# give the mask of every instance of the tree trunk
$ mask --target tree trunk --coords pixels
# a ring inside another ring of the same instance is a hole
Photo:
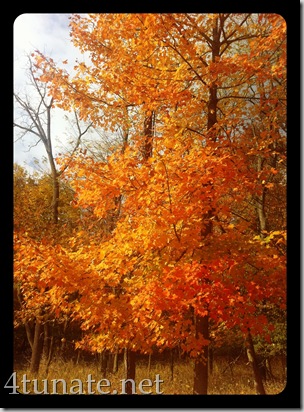
[[[217,105],[218,101],[217,96],[217,86],[214,84],[210,87],[209,92],[209,97],[208,110],[207,125],[207,129],[209,130],[214,126],[217,121]],[[215,140],[217,136],[213,136],[213,140]]]
[[[47,148],[48,158],[49,158],[49,162],[51,169],[52,183],[53,189],[53,193],[51,206],[52,210],[52,220],[54,224],[58,224],[59,212],[59,198],[60,192],[59,179],[59,175],[56,169],[56,167],[51,147],[51,141],[49,141],[49,148]]]
[[[39,371],[39,368],[42,355],[43,347],[43,326],[40,320],[38,318],[36,319],[35,328],[33,346],[31,360],[30,368],[30,372],[35,375],[37,375]]]
[[[173,380],[174,376],[174,356],[175,350],[173,347],[170,352],[170,366],[171,376],[171,380]]]
[[[197,358],[195,361],[194,372],[194,379],[193,394],[208,394],[208,346],[204,346],[202,352],[202,356]],[[196,335],[202,334],[205,339],[209,339],[209,320],[208,316],[196,316]]]
[[[194,370],[194,379],[193,394],[207,394],[208,388],[208,346],[204,346],[202,353],[202,358],[196,358]],[[209,95],[207,119],[207,128],[210,138],[214,141],[216,141],[216,132],[212,129],[217,122],[217,110],[218,98],[217,94],[218,88],[215,82],[209,88]],[[217,18],[213,30],[213,36],[211,45],[212,61],[215,62],[220,58],[220,31],[218,25],[219,23]],[[205,339],[209,339],[209,320],[208,316],[196,316],[196,336],[201,333]],[[210,219],[214,213],[211,209],[203,218],[203,222],[207,222],[202,229],[202,239],[212,233],[212,222]]]
[[[54,338],[52,335],[50,339],[50,344],[48,356],[46,364],[46,374],[48,374],[49,368],[50,365],[53,357],[53,346]]]
[[[266,188],[264,187],[261,195],[256,197],[256,208],[258,216],[259,224],[259,231],[262,236],[264,231],[266,230],[266,221],[265,206],[265,202]],[[261,173],[263,169],[263,160],[261,156],[258,156],[257,161],[257,173]]]
[[[31,326],[29,322],[25,322],[24,324],[27,337],[29,343],[31,348],[32,351],[33,349],[33,343],[34,339],[33,338],[33,332]],[[14,286],[14,291],[16,294],[20,307],[22,307],[22,295],[20,290],[20,286],[17,282]]]
[[[114,374],[118,372],[118,352],[116,352],[112,355],[113,357],[113,368],[112,370]]]
[[[252,337],[250,332],[249,330],[246,339],[246,344],[247,356],[250,363],[252,367],[254,376],[255,386],[257,393],[259,394],[266,395],[262,380],[262,377],[260,372],[258,363],[253,344]]]
[[[144,122],[144,130],[143,132],[145,140],[142,149],[142,155],[144,159],[144,160],[148,160],[152,155],[153,145],[153,140],[155,124],[155,113],[153,112],[149,113],[147,112]]]
[[[103,378],[106,378],[107,371],[108,359],[108,352],[107,350],[103,350],[103,352],[99,355],[100,367],[100,371],[101,373]]]
[[[33,342],[34,344],[33,334],[30,324],[27,322],[26,321],[24,325],[25,327],[26,333],[29,344],[30,344],[31,350],[33,350]]]
[[[282,372],[281,377],[283,382],[287,381],[286,380],[286,374],[287,376],[286,369],[286,356],[283,352],[280,356],[281,364],[282,368]]]
[[[56,170],[52,173],[53,175],[53,192],[52,207],[52,211],[53,223],[56,224],[58,223],[59,217],[59,189],[60,191],[59,185],[58,174]]]
[[[50,328],[49,323],[46,322],[44,325],[44,333],[43,350],[43,354],[46,360],[47,358],[48,360],[50,349],[50,341],[51,343]]]
[[[151,367],[151,359],[152,355],[153,354],[149,353],[148,358],[148,375],[150,375]]]
[[[210,345],[209,347],[208,356],[209,370],[209,374],[212,375],[213,371],[213,364],[214,356],[213,349]]]
[[[131,394],[133,393],[132,388],[133,390],[133,386],[132,381],[135,382],[136,364],[136,353],[132,351],[129,349],[125,349],[124,356],[125,372],[126,376],[126,380],[131,380],[127,382],[126,383],[126,392],[127,394]]]

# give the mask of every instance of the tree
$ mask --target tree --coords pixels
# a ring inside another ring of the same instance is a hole
[[[48,98],[48,87],[47,83],[41,82],[37,77],[37,73],[30,56],[29,59],[29,74],[30,84],[33,88],[36,95],[35,97],[26,96],[23,99],[18,93],[14,93],[14,97],[17,105],[20,109],[22,114],[21,120],[16,120],[14,123],[14,127],[16,127],[22,131],[21,137],[28,133],[34,135],[38,139],[36,144],[42,142],[45,148],[51,172],[53,183],[52,214],[52,219],[54,224],[57,224],[58,220],[59,192],[59,174],[57,170],[53,152],[51,129],[51,112],[54,102],[54,98],[52,97]],[[87,126],[85,130],[81,131],[77,114],[75,113],[75,117],[78,130],[78,134],[73,152],[76,150],[80,143],[81,138],[87,131],[91,125]],[[36,104],[33,102],[37,100]]]
[[[284,227],[284,212],[277,221],[272,194],[277,193],[283,202],[285,148],[285,25],[279,15],[221,14],[212,15],[174,14],[91,15],[85,18],[72,16],[71,33],[74,43],[91,55],[91,64],[77,63],[73,77],[40,53],[36,54],[36,63],[43,72],[39,80],[51,83],[51,92],[61,108],[77,107],[81,118],[111,130],[120,125],[126,132],[125,146],[116,150],[103,161],[97,162],[88,156],[80,156],[73,159],[73,169],[65,171],[76,193],[76,203],[83,209],[90,208],[99,219],[114,221],[108,236],[78,254],[79,260],[88,259],[93,274],[89,281],[76,287],[93,291],[96,305],[86,298],[80,299],[77,315],[87,333],[82,343],[94,350],[129,348],[147,353],[155,346],[160,348],[179,346],[195,359],[194,393],[206,394],[208,390],[208,370],[209,320],[216,327],[224,323],[227,327],[238,326],[248,339],[255,334],[266,335],[267,316],[261,313],[261,305],[277,302],[285,308],[285,278]],[[267,228],[266,211],[271,217],[273,228]]]
[[[52,182],[52,189],[53,191],[51,205],[51,215],[53,224],[57,226],[59,215],[59,194],[60,186],[59,179],[60,173],[58,172],[53,152],[51,129],[51,111],[53,106],[54,98],[48,96],[48,87],[47,83],[41,82],[37,77],[36,69],[30,57],[29,56],[29,75],[30,83],[36,94],[35,98],[28,95],[23,99],[19,94],[14,93],[14,97],[17,105],[20,109],[22,114],[21,121],[14,122],[14,126],[22,131],[21,137],[28,133],[33,134],[38,139],[36,144],[42,142],[45,148],[51,172]],[[42,346],[35,342],[32,348],[39,352],[33,352],[33,361],[31,369],[34,373],[38,372],[40,358],[42,351]],[[79,133],[73,151],[79,146],[82,135],[85,134],[91,125],[87,126],[82,133],[77,115],[75,111],[75,117],[78,130]],[[38,330],[35,336],[40,337],[40,321],[36,321]]]

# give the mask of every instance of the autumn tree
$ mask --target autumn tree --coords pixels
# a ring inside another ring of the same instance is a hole
[[[31,87],[34,91],[33,96],[29,93],[23,98],[20,93],[15,92],[14,95],[16,106],[16,117],[14,121],[14,127],[18,129],[20,133],[17,138],[21,138],[27,134],[33,135],[36,139],[35,145],[42,142],[46,151],[47,157],[51,172],[52,184],[52,196],[50,204],[51,211],[50,214],[51,220],[54,226],[48,228],[52,231],[56,230],[59,217],[59,197],[60,185],[59,178],[60,174],[57,168],[54,156],[53,147],[53,142],[51,130],[51,114],[54,100],[53,96],[48,96],[48,87],[47,83],[41,82],[38,78],[36,73],[37,69],[33,63],[32,58],[28,58],[29,64],[28,75]],[[32,371],[37,373],[39,365],[42,345],[34,342],[33,348],[36,349],[33,353],[33,364]],[[84,131],[81,130],[78,117],[75,111],[75,117],[78,130],[78,134],[73,151],[79,146],[82,135],[86,133],[90,125],[86,127]],[[41,334],[39,329],[35,335],[38,338]],[[37,322],[37,328],[40,329],[40,322]]]
[[[18,113],[18,108],[20,114],[16,114],[16,118],[14,122],[14,127],[20,130],[21,134],[18,136],[18,140],[27,134],[35,135],[36,139],[35,146],[41,141],[45,148],[51,172],[53,183],[52,214],[52,220],[55,225],[58,221],[59,184],[59,177],[54,156],[51,129],[51,111],[53,107],[54,98],[48,96],[48,84],[40,81],[38,78],[37,69],[32,61],[32,57],[28,58],[29,64],[28,75],[30,83],[36,95],[30,97],[30,93],[24,97],[15,91],[14,95],[16,106],[16,113]],[[82,135],[86,133],[90,125],[83,131],[81,131],[78,118],[75,111],[76,122],[78,129],[78,134],[73,151],[79,146]]]
[[[161,349],[178,346],[195,359],[193,393],[205,395],[208,391],[208,353],[210,322],[214,326],[239,327],[254,353],[250,340],[252,335],[266,335],[268,331],[267,317],[260,308],[275,303],[285,308],[285,219],[284,210],[286,115],[285,55],[286,51],[285,24],[279,15],[235,14],[141,14],[72,16],[71,33],[74,44],[91,55],[90,64],[76,63],[73,76],[56,66],[53,61],[40,53],[36,53],[36,63],[43,72],[40,81],[50,82],[50,92],[60,108],[76,107],[82,119],[114,131],[118,124],[125,132],[124,145],[99,162],[88,156],[74,157],[65,175],[69,179],[76,193],[75,202],[83,209],[90,208],[100,220],[114,219],[109,236],[74,255],[77,262],[88,261],[93,276],[76,287],[94,291],[94,303],[83,295],[75,312],[87,333],[81,344],[97,351],[128,348],[148,354],[155,346]],[[275,196],[280,198],[280,218],[276,219]],[[258,394],[263,390],[253,361]]]

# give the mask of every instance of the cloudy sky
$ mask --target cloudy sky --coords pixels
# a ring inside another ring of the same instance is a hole
[[[70,40],[69,33],[69,14],[22,14],[14,21],[14,91],[21,95],[29,94],[30,90],[27,84],[26,69],[27,65],[27,56],[36,50],[40,50],[48,56],[53,58],[56,63],[66,59],[70,61],[72,66],[76,58],[81,58],[77,49],[74,48]],[[28,150],[36,141],[29,134],[14,144],[14,161],[24,166],[31,170],[34,158],[41,160],[45,153],[42,143]],[[58,150],[61,142],[67,137],[68,131],[68,125],[64,120],[64,112],[57,110],[53,111],[52,124],[52,138],[58,141]]]

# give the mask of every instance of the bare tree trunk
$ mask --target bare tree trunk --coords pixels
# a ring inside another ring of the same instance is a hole
[[[266,188],[263,188],[262,193],[261,195],[256,197],[256,208],[258,216],[260,234],[262,234],[266,229],[266,221],[265,206],[265,202]],[[263,169],[263,160],[261,156],[259,155],[257,159],[257,173],[261,173]]]
[[[198,357],[195,361],[194,372],[194,379],[193,394],[208,394],[208,346],[204,346],[202,352],[202,356]],[[196,331],[197,337],[200,333],[205,339],[209,339],[209,316],[196,316]]]
[[[28,341],[32,351],[33,349],[33,345],[34,341],[33,332],[31,328],[31,326],[29,322],[25,322],[24,325]],[[20,290],[20,286],[19,284],[15,284],[14,286],[14,290],[16,294],[16,295],[21,308],[22,306],[22,295]]]
[[[59,219],[59,194],[60,188],[58,174],[55,168],[53,171],[52,169],[53,189],[52,209],[52,219],[54,224],[57,224]]]
[[[265,390],[263,384],[261,373],[258,362],[255,352],[251,334],[249,329],[248,332],[245,343],[247,352],[248,359],[252,366],[254,376],[255,386],[256,390],[258,394],[265,394]],[[258,217],[259,225],[259,232],[263,237],[263,233],[266,229],[265,201],[265,197],[266,189],[264,188],[262,192],[261,196],[257,196],[256,201],[256,209]],[[261,156],[258,156],[257,161],[257,172],[261,173],[263,166],[263,160]]]
[[[286,380],[286,355],[283,353],[281,353],[280,356],[281,364],[282,368],[282,372],[281,377],[283,382],[287,381]]]
[[[170,352],[170,366],[171,376],[171,380],[173,380],[174,376],[174,348],[172,348]]]
[[[44,335],[43,350],[43,354],[46,360],[47,358],[48,360],[50,348],[50,343],[51,339],[50,334],[50,327],[48,322],[45,322],[44,327]]]
[[[114,374],[118,372],[118,352],[116,352],[112,355],[113,357],[113,366],[112,370]]]
[[[212,375],[213,371],[213,367],[214,353],[213,349],[210,345],[209,347],[208,353],[209,369],[209,374]]]
[[[126,393],[128,394],[132,394],[133,392],[133,388],[132,381],[135,382],[136,364],[136,353],[132,351],[129,349],[125,349],[124,356],[125,372],[126,376],[126,380],[130,380],[126,383]]]
[[[152,355],[153,354],[149,353],[148,358],[148,376],[150,374],[151,368],[151,359]]]
[[[34,342],[33,333],[29,323],[27,322],[26,321],[24,325],[25,327],[26,333],[29,344],[30,344],[31,350],[33,350],[33,344]]]
[[[41,322],[38,318],[36,318],[35,329],[33,345],[31,360],[30,367],[30,372],[36,375],[38,374],[39,370],[40,363],[42,355],[43,347],[43,326]]]
[[[108,359],[108,354],[107,350],[103,350],[99,357],[100,363],[100,370],[103,377],[104,378],[106,378],[107,371]]]
[[[50,365],[53,357],[53,346],[54,338],[52,335],[50,339],[50,344],[48,356],[46,364],[46,374],[48,374],[49,368]]]
[[[245,343],[246,343],[247,356],[250,363],[252,367],[253,371],[255,384],[255,388],[258,394],[260,394],[265,395],[266,393],[263,384],[262,378],[259,367],[257,359],[255,352],[251,334],[249,330],[248,332]]]

